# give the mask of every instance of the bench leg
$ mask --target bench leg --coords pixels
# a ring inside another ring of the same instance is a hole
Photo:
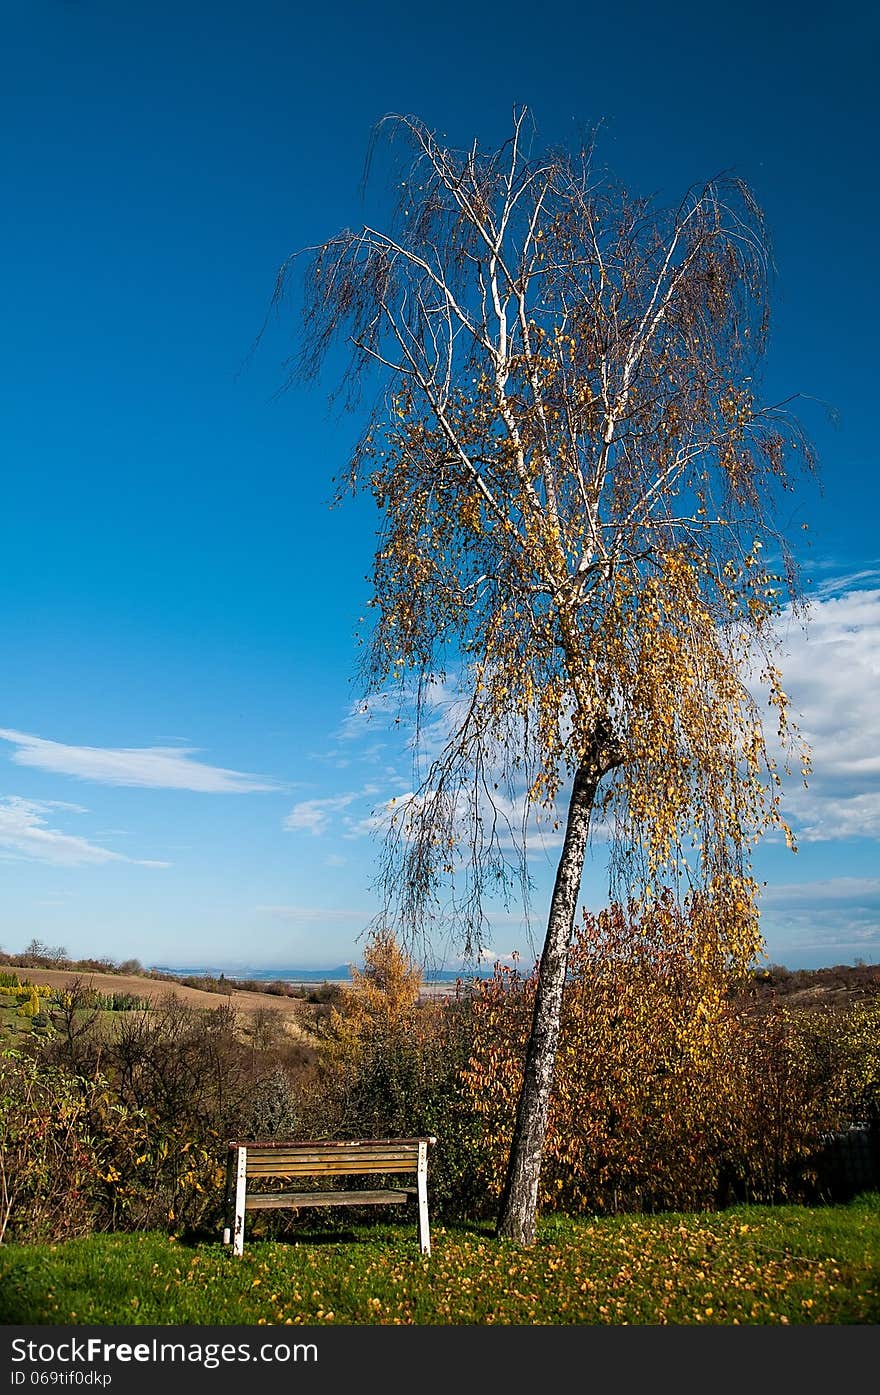
[[[233,1240],[233,1254],[240,1257],[243,1253],[244,1239],[247,1148],[241,1147],[237,1151]]]
[[[418,1229],[420,1250],[423,1255],[431,1256],[427,1191],[427,1143],[419,1143],[417,1171]]]

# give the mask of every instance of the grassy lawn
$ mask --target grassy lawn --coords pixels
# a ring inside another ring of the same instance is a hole
[[[494,1239],[487,1228],[434,1227],[432,1259],[419,1256],[413,1225],[378,1226],[286,1241],[248,1242],[243,1259],[235,1261],[217,1243],[185,1243],[160,1234],[98,1235],[61,1244],[0,1247],[0,1321],[7,1324],[215,1325],[224,1324],[592,1325],[873,1324],[880,1322],[880,1196],[873,1194],[834,1208],[738,1207],[721,1213],[544,1220],[536,1246],[528,1251]]]

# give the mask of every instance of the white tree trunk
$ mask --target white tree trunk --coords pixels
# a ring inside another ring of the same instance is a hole
[[[551,1089],[560,1025],[564,984],[593,805],[598,784],[610,765],[596,761],[577,770],[571,794],[564,841],[559,861],[539,969],[532,1025],[526,1052],[523,1082],[497,1226],[497,1235],[528,1245],[534,1243],[542,1153],[547,1130]]]

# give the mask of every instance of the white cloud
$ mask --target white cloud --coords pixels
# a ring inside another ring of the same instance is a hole
[[[806,632],[790,623],[782,638],[780,665],[784,685],[802,733],[812,749],[813,768],[806,789],[792,785],[785,792],[786,811],[802,842],[839,840],[856,837],[880,838],[880,590],[851,590],[841,595],[829,594],[836,587],[830,582],[825,592],[812,601]]]
[[[864,837],[880,840],[880,595],[877,569],[867,567],[849,574],[824,578],[811,600],[806,628],[787,613],[779,627],[779,661],[785,689],[791,696],[793,713],[812,752],[813,768],[805,790],[796,769],[784,782],[785,811],[802,844]],[[419,736],[419,767],[422,772],[442,748],[462,716],[461,700],[451,678],[428,688]],[[412,801],[412,787],[384,772],[384,795],[374,806],[344,819],[342,833],[349,839],[386,832],[391,816]],[[351,750],[358,735],[365,743],[383,723],[389,728],[400,701],[383,694],[374,701],[372,726],[360,706],[350,710],[342,731]],[[555,852],[562,842],[562,830],[553,828],[553,815],[529,818],[529,839],[534,857]],[[312,801],[299,807],[301,824],[325,832],[332,801]],[[522,791],[516,791],[513,801],[497,800],[504,821],[518,831],[522,821]],[[772,711],[766,711],[767,743],[782,762],[774,737]],[[608,836],[608,829],[598,820],[592,832],[597,842]]]
[[[57,807],[53,801],[39,802],[12,796],[0,797],[0,857],[22,859],[67,866],[101,865],[113,862],[133,863],[150,867],[168,867],[170,863],[130,858],[111,850],[89,842],[85,838],[68,834],[48,826],[45,815]]]
[[[800,883],[778,884],[766,887],[762,895],[762,903],[766,905],[809,905],[832,902],[836,904],[860,902],[880,909],[880,877],[836,877]]]
[[[502,953],[489,948],[480,950],[478,961],[482,966],[491,966],[497,964],[511,968],[516,967],[526,974],[530,971],[531,966],[518,951],[513,951]]]
[[[55,773],[112,785],[186,790],[211,793],[242,793],[277,789],[276,783],[236,771],[208,765],[192,759],[195,748],[109,748],[67,745],[9,729],[0,729],[0,738],[17,746],[11,758],[16,764],[35,767]]]
[[[870,960],[880,957],[880,877],[838,877],[801,883],[776,885],[766,888],[761,895],[762,924],[765,937],[781,949],[794,948],[798,952],[821,951],[826,960],[830,954],[837,953],[846,958],[854,954]]]

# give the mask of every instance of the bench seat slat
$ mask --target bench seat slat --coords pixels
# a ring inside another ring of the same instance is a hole
[[[247,1149],[247,1156],[249,1163],[273,1166],[292,1161],[305,1165],[326,1165],[336,1160],[375,1162],[384,1159],[415,1162],[418,1156],[418,1148],[394,1149],[386,1147],[382,1149],[329,1149],[320,1153],[293,1149],[272,1151],[257,1149]]]
[[[299,1141],[272,1139],[230,1140],[227,1146],[231,1151],[243,1147],[250,1149],[279,1150],[305,1150],[319,1152],[331,1149],[369,1148],[392,1147],[397,1148],[405,1146],[416,1147],[421,1143],[433,1144],[436,1140],[431,1136],[404,1139],[400,1138],[359,1140],[303,1140]]]
[[[293,1159],[306,1163],[324,1163],[338,1158],[361,1159],[372,1159],[386,1157],[404,1159],[415,1159],[418,1155],[418,1147],[399,1149],[387,1147],[380,1149],[357,1148],[353,1149],[329,1149],[318,1152],[294,1149],[280,1150],[268,1150],[253,1148],[247,1150],[247,1156],[251,1159],[271,1164],[284,1160]]]
[[[350,1191],[271,1193],[267,1194],[251,1193],[245,1196],[245,1210],[353,1205],[392,1204],[402,1203],[417,1193],[415,1188],[406,1189]]]
[[[362,1160],[357,1162],[353,1161],[300,1165],[293,1162],[271,1166],[257,1164],[256,1166],[247,1165],[247,1176],[252,1177],[277,1177],[353,1175],[375,1173],[410,1173],[416,1171],[416,1164],[383,1160],[370,1164]]]

